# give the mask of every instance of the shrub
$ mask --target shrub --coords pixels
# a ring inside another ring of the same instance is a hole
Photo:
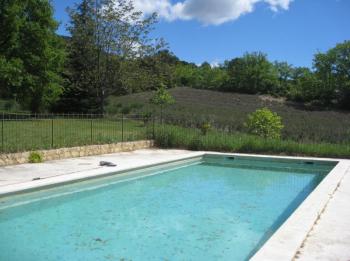
[[[138,111],[140,111],[143,107],[144,105],[140,103],[132,103],[130,106],[131,110]]]
[[[211,128],[211,124],[208,122],[203,123],[200,127],[201,131],[201,133],[204,135],[206,135]]]
[[[123,107],[122,103],[111,103],[107,105],[106,108],[106,112],[109,114],[117,114],[121,112],[121,108]]]
[[[176,147],[176,143],[178,140],[178,138],[176,137],[174,132],[170,131],[161,131],[157,133],[156,145],[162,148],[171,148]]]
[[[13,112],[20,111],[21,109],[20,105],[14,100],[10,100],[6,102],[5,101],[4,108],[5,110]]]
[[[132,109],[130,106],[126,106],[121,108],[121,112],[123,115],[127,115],[131,113]]]
[[[266,138],[279,139],[281,136],[281,132],[284,127],[282,123],[282,118],[267,108],[263,108],[257,110],[249,115],[245,125],[248,129],[249,133],[260,136]]]
[[[143,112],[142,115],[143,121],[145,126],[151,121],[152,117],[152,113],[150,112]]]
[[[31,152],[28,159],[29,163],[39,163],[43,162],[43,157],[41,153],[37,152]]]
[[[189,144],[188,147],[191,150],[201,150],[204,146],[202,139],[200,137],[196,137],[192,139]]]
[[[167,91],[165,86],[164,84],[160,84],[160,86],[157,90],[154,95],[150,100],[150,103],[154,105],[160,106],[162,110],[162,108],[167,105],[173,104],[175,101],[171,94]]]

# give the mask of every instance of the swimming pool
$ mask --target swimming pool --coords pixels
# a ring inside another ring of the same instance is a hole
[[[0,260],[245,260],[252,256],[280,226],[330,171],[337,163],[322,161],[309,161],[227,156],[208,155],[204,156],[94,180],[86,181],[22,195],[0,198]]]

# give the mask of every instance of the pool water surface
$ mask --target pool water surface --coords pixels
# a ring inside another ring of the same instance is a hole
[[[242,160],[231,158],[208,157],[188,163],[152,171],[142,175],[142,171],[136,176],[120,181],[117,177],[104,180],[77,183],[55,190],[49,190],[0,199],[0,260],[31,260],[35,261],[48,260],[192,260],[248,260],[280,226],[322,180],[334,165],[305,162],[271,161]]]

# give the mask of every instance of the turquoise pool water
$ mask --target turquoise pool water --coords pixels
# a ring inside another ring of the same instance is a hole
[[[80,183],[40,192],[0,199],[0,260],[40,261],[45,260],[143,260],[246,260],[255,253],[318,184],[333,167],[333,163],[321,163],[256,160],[216,157],[205,158],[177,166],[140,172],[122,180],[117,177]]]

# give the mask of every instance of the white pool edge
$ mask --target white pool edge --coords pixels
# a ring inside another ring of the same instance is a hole
[[[336,191],[345,175],[350,173],[350,160],[329,158],[304,157],[284,156],[261,155],[255,154],[224,153],[212,152],[206,152],[209,154],[252,157],[259,158],[266,158],[304,160],[320,161],[337,162],[337,164],[332,170],[298,207],[278,229],[249,260],[256,261],[289,260],[294,260],[305,240],[322,213],[325,209],[329,201]]]
[[[344,176],[346,175],[350,165],[349,162],[340,161],[336,166],[324,179],[308,196],[300,205],[279,228],[270,238],[255,254],[251,259],[255,261],[259,260],[294,260],[300,248],[303,244],[316,222],[326,207],[329,201],[336,191]]]
[[[264,245],[255,253],[251,260],[293,260],[295,257],[307,236],[339,185],[344,176],[350,171],[350,160],[322,158],[306,157],[275,156],[250,154],[224,153],[203,151],[201,152],[194,152],[184,156],[184,155],[173,156],[166,160],[155,161],[150,164],[137,164],[137,162],[131,166],[116,169],[114,168],[104,168],[79,172],[67,175],[62,175],[41,180],[27,182],[0,187],[0,198],[3,197],[35,190],[44,189],[60,185],[114,175],[129,171],[151,167],[161,164],[166,164],[178,161],[201,157],[207,154],[229,156],[241,156],[259,158],[267,158],[305,160],[339,162],[336,166],[315,189],[301,204]]]

